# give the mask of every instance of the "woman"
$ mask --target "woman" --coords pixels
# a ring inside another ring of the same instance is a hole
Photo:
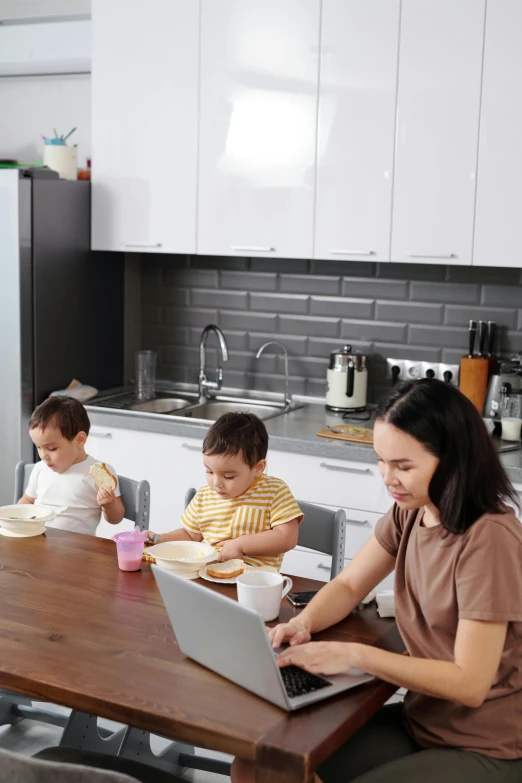
[[[374,445],[383,479],[396,504],[378,522],[374,534],[349,565],[335,580],[325,586],[296,618],[269,631],[273,646],[290,645],[278,658],[280,666],[296,664],[314,673],[335,674],[355,667],[408,690],[405,702],[384,707],[374,718],[317,770],[322,783],[462,783],[501,783],[522,781],[522,526],[506,501],[519,502],[500,462],[480,415],[469,401],[451,385],[432,380],[406,383],[394,389],[379,403],[374,430]],[[395,617],[410,656],[397,655],[364,644],[310,641],[311,635],[340,621],[395,568]],[[244,763],[235,762],[232,780],[248,780],[251,772]]]

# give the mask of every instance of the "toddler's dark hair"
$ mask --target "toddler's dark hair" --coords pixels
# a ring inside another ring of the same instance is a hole
[[[72,441],[79,432],[84,432],[88,435],[90,428],[90,422],[84,406],[76,399],[65,396],[59,397],[50,397],[35,409],[29,421],[29,431],[38,428],[43,430],[53,424],[67,441]]]
[[[257,416],[251,413],[239,413],[231,412],[223,415],[212,425],[205,438],[203,445],[203,453],[209,456],[216,455],[227,455],[234,456],[241,453],[246,464],[252,469],[261,460],[266,458],[268,447],[268,435],[265,425]]]

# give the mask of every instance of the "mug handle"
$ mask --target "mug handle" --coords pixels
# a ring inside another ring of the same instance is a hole
[[[286,597],[286,596],[292,588],[293,584],[292,580],[288,576],[284,576],[283,579],[285,581],[286,585],[283,589],[282,595],[282,599]]]

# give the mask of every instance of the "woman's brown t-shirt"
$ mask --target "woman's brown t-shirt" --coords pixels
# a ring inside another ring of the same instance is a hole
[[[478,752],[492,757],[510,759],[522,757],[522,525],[510,508],[505,514],[483,515],[463,535],[445,535],[442,526],[428,527],[422,525],[423,510],[401,511],[395,504],[377,524],[375,534],[382,547],[396,559],[395,578],[395,608],[397,624],[410,656],[454,662],[454,645],[459,618],[509,623],[499,670],[487,698],[479,708],[470,708],[445,700],[410,692],[405,698],[405,717],[408,730],[421,747],[451,746]]]

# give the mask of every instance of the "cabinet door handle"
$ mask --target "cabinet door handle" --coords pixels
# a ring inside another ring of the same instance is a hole
[[[331,566],[321,563],[317,563],[317,568],[324,570],[331,571]]]
[[[372,256],[376,254],[376,251],[370,250],[355,250],[337,249],[333,249],[329,252],[333,255],[351,255],[368,256]]]
[[[163,246],[162,243],[151,243],[147,244],[133,243],[123,243],[123,246],[127,248],[160,248]]]
[[[202,444],[198,446],[186,443],[182,443],[182,448],[193,451],[197,451],[197,452],[201,453],[202,448]]]
[[[250,252],[248,251],[257,252],[275,252],[275,248],[267,246],[249,246],[245,245],[245,246],[239,245],[241,246],[232,246],[231,250],[235,251]]]
[[[97,431],[92,428],[91,428],[89,433],[89,437],[102,438],[112,439],[112,433],[108,431]]]
[[[343,472],[360,475],[373,475],[371,469],[361,469],[349,467],[332,465],[322,462],[319,466],[328,470]]]
[[[409,257],[412,258],[428,258],[445,259],[449,259],[458,258],[458,255],[453,253],[447,254],[433,254],[426,253],[422,254],[410,254]]]
[[[370,524],[368,520],[360,520],[346,519],[346,524],[358,526],[358,527],[369,526]]]

